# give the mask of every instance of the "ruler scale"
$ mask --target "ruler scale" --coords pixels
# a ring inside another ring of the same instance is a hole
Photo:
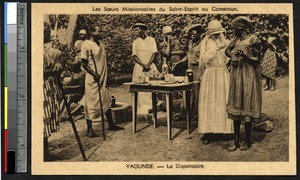
[[[27,7],[26,3],[5,3],[5,7],[6,11],[5,15],[6,23],[6,29],[5,33],[6,41],[5,72],[5,112],[4,127],[5,125],[4,140],[5,138],[4,147],[4,171],[8,173],[22,173],[27,171],[27,28]]]
[[[24,3],[19,3],[17,9],[17,110],[18,108],[17,115],[17,143],[16,166],[16,172],[20,173],[21,172],[27,172],[27,5]]]

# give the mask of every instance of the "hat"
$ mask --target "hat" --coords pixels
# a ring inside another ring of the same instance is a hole
[[[148,26],[142,23],[138,23],[134,24],[131,28],[137,28],[144,29],[144,30],[148,29]]]
[[[86,30],[83,29],[79,31],[79,34],[86,35]]]
[[[194,30],[199,31],[197,32],[202,31],[202,24],[196,24],[194,25],[192,25],[189,29],[188,27],[187,31],[190,32]]]
[[[164,35],[171,35],[173,32],[171,27],[169,26],[164,26],[162,29],[163,36]]]
[[[247,17],[245,16],[239,16],[235,18],[232,22],[232,27],[236,29],[245,29],[249,28],[252,21]]]
[[[213,20],[208,23],[207,32],[209,34],[218,34],[224,32],[225,30],[222,26],[222,24],[217,20]]]
[[[267,41],[269,44],[273,44],[273,41],[276,40],[276,37],[269,37]]]

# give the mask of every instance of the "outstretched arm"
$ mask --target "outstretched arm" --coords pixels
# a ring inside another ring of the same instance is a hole
[[[188,61],[188,57],[186,56],[179,61],[177,62],[180,63],[187,62]]]

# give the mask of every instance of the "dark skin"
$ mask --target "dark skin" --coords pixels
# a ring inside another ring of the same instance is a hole
[[[84,34],[80,34],[79,37],[80,40],[85,40],[85,36],[87,35]]]
[[[171,36],[170,35],[166,35],[165,37],[166,43],[167,41],[167,46],[164,52],[163,53],[164,56],[169,57],[171,54]]]
[[[200,36],[199,32],[198,32],[194,30],[190,32],[190,38],[193,44],[193,45],[198,44],[200,40]],[[185,56],[185,57],[181,59],[178,63],[186,62],[188,61],[188,56]],[[173,65],[175,66],[177,63],[175,64]]]
[[[235,53],[237,54],[233,54],[232,51],[233,50],[238,39],[243,40],[247,38],[248,36],[247,32],[245,30],[241,29],[236,29],[235,32],[237,38],[232,41],[228,46],[225,52],[226,56],[227,56],[231,59],[233,67],[237,67],[238,63],[238,57],[243,57],[248,63],[252,65],[256,65],[259,63],[260,55],[260,46],[261,45],[257,44],[252,45],[252,52],[253,56],[249,56],[244,53],[244,52],[240,50]]]
[[[80,34],[78,39],[81,40],[85,40],[86,39],[86,35],[82,34]],[[80,49],[76,49],[77,54],[79,51],[80,53]]]
[[[92,69],[88,65],[88,60],[86,59],[81,59],[82,63],[82,67],[91,75],[92,75],[95,81],[98,82],[98,86],[101,87],[102,87],[103,83],[104,83],[105,79],[100,79],[100,75],[99,75]],[[90,41],[95,42],[98,46],[100,45],[101,35],[102,32],[101,31],[100,26],[95,26],[95,28],[94,32],[91,32],[91,36]],[[110,108],[105,114],[105,116],[106,116],[111,130],[121,130],[125,128],[121,128],[115,125],[112,119],[111,110]],[[88,119],[86,119],[87,127],[87,136],[92,138],[98,136],[94,131],[92,127],[92,120]],[[92,52],[87,52],[91,55],[92,55]]]
[[[226,55],[231,58],[233,68],[237,68],[238,66],[238,58],[241,57],[249,64],[255,66],[259,63],[260,57],[260,46],[259,44],[255,44],[251,46],[251,49],[253,56],[249,56],[244,53],[244,52],[240,50],[233,54],[232,51],[234,48],[237,41],[238,40],[244,40],[249,37],[249,34],[243,29],[235,29],[235,34],[237,38],[232,41],[229,45],[225,52]],[[235,141],[233,145],[228,147],[229,152],[230,151],[234,151],[238,148],[240,147],[239,140],[240,128],[241,120],[234,120],[234,125]],[[245,122],[245,142],[241,148],[241,150],[246,150],[250,148],[251,147],[250,136],[251,132],[252,124],[251,122]]]
[[[163,53],[164,56],[168,58],[170,58],[170,56],[175,55],[180,55],[184,54],[184,51],[179,50],[177,51],[172,51],[171,44],[171,36],[173,35],[167,35],[166,34],[165,39],[167,43],[167,46],[164,52]]]
[[[146,64],[142,63],[138,56],[134,55],[133,54],[133,59],[135,63],[137,63],[141,66],[143,67],[143,71],[146,72],[150,71],[151,68],[150,67],[151,65],[154,61],[156,59],[157,53],[155,53],[157,52],[153,53],[151,57],[149,62]],[[145,40],[147,36],[146,35],[145,30],[140,28],[137,28],[136,31],[138,34],[138,36],[144,40]]]
[[[92,69],[88,66],[88,60],[86,59],[81,59],[82,63],[82,67],[91,75],[92,75],[95,81],[99,83],[100,87],[102,85],[104,80],[103,79],[100,83],[99,80],[100,82],[100,75],[99,75]],[[100,45],[101,34],[101,30],[100,27],[96,26],[94,32],[91,32],[91,36],[90,40],[94,42],[98,45]],[[91,54],[91,52],[88,53]]]

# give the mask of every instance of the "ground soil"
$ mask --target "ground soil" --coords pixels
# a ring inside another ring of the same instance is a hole
[[[252,138],[253,144],[252,148],[247,151],[240,151],[230,152],[226,151],[226,146],[232,142],[232,136],[225,136],[215,135],[212,142],[207,145],[203,145],[200,140],[202,135],[197,132],[198,119],[192,120],[192,132],[189,136],[186,129],[186,120],[177,118],[172,125],[172,134],[173,142],[168,142],[167,137],[166,113],[160,111],[158,114],[158,127],[155,129],[151,123],[141,118],[138,120],[137,133],[133,135],[131,119],[123,120],[126,121],[118,125],[123,126],[126,130],[115,132],[106,130],[108,126],[105,122],[106,132],[106,141],[103,141],[101,134],[101,122],[92,123],[99,137],[91,138],[85,136],[86,123],[83,117],[76,121],[76,126],[80,136],[84,149],[89,161],[242,161],[251,162],[288,161],[289,156],[288,152],[289,138],[289,106],[288,95],[289,91],[288,84],[288,78],[277,80],[277,89],[274,91],[263,91],[263,121],[268,120],[272,121],[274,125],[274,129],[271,133],[257,132],[252,132]],[[59,132],[53,133],[49,139],[49,155],[44,159],[47,161],[83,161],[72,129],[70,122],[61,122]],[[132,98],[127,86],[122,85],[111,89],[112,93],[118,101],[125,102],[131,104]],[[244,131],[240,132],[243,136]]]

